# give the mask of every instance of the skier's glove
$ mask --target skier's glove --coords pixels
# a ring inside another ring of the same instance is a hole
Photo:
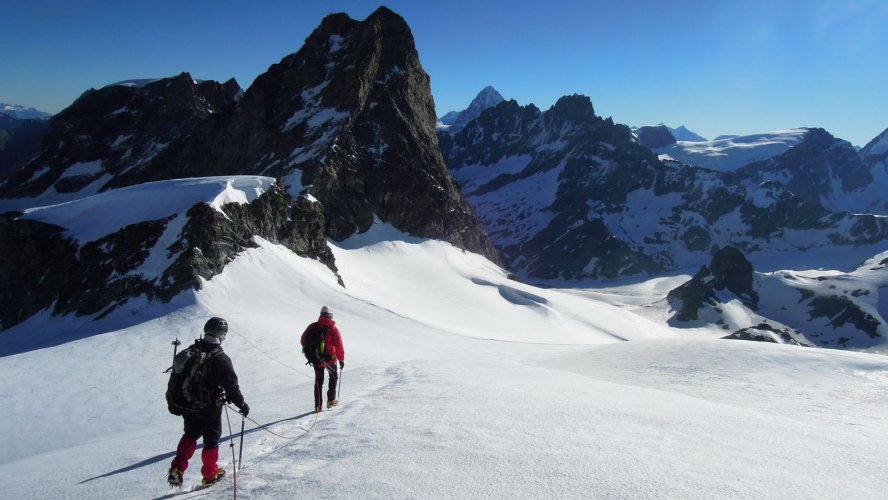
[[[339,363],[339,365],[340,369],[344,368],[344,360],[340,360]]]
[[[245,401],[241,407],[240,405],[240,410],[241,414],[245,417],[248,416],[250,409],[249,405],[248,405]]]
[[[177,416],[181,416],[182,414],[183,413],[179,410],[170,405],[168,405],[168,411],[173,415]]]

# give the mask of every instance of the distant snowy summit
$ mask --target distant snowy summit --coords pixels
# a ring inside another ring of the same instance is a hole
[[[708,140],[700,135],[688,129],[683,125],[676,128],[669,128],[670,132],[677,141],[696,142],[704,142]]]
[[[142,88],[150,84],[158,81],[164,78],[144,78],[142,79],[130,79],[117,82],[104,86],[106,87],[123,86],[127,87],[138,88]],[[196,84],[198,82],[195,80]]]
[[[153,83],[167,79],[165,78],[142,78],[140,79],[130,79],[121,81],[106,85],[105,88],[119,86],[135,88],[143,88]],[[192,78],[194,85],[199,85],[209,80],[197,79]]]
[[[800,143],[809,129],[797,128],[742,136],[730,135],[721,136],[711,141],[687,141],[679,140],[673,144],[650,148],[663,159],[674,159],[683,163],[725,172],[732,171],[753,162],[767,160],[783,153]]]
[[[655,126],[632,127],[632,132],[638,137],[641,144],[650,147],[662,147],[677,141],[694,142],[704,142],[708,140],[700,135],[690,130],[683,125],[673,128],[661,123]],[[651,142],[660,145],[656,146],[649,145]]]
[[[487,86],[476,96],[465,110],[459,111],[452,111],[439,118],[438,128],[447,130],[451,133],[455,133],[461,130],[471,121],[478,117],[486,109],[493,107],[505,100],[502,95],[491,86]]]
[[[860,150],[861,155],[868,157],[873,157],[880,158],[884,160],[888,157],[888,128],[871,141]]]
[[[52,115],[48,113],[38,110],[32,107],[26,107],[19,105],[4,103],[0,103],[0,114],[4,114],[20,120],[31,119],[40,119],[44,120],[49,119]]]

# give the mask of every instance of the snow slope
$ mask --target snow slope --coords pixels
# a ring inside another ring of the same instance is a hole
[[[236,494],[233,478],[200,493],[169,491],[164,477],[181,431],[181,419],[167,414],[163,398],[173,339],[192,339],[210,315],[224,316],[233,326],[224,346],[232,358],[251,412],[243,439],[243,465],[237,475],[237,495],[242,498],[866,498],[881,498],[888,485],[881,459],[888,436],[888,360],[878,355],[714,339],[722,332],[701,330],[682,334],[615,304],[621,301],[643,307],[663,281],[580,294],[570,290],[537,288],[507,280],[503,271],[484,259],[439,242],[417,241],[378,223],[371,231],[333,248],[345,289],[325,267],[267,242],[247,251],[180,306],[134,326],[39,349],[40,336],[76,333],[76,321],[38,317],[0,335],[0,342],[33,340],[36,348],[0,358],[0,376],[4,381],[0,416],[2,498],[231,498]],[[347,351],[339,408],[316,415],[310,411],[312,375],[299,353],[298,336],[324,303],[334,309]],[[221,446],[221,463],[230,469],[235,451],[226,440]],[[145,314],[136,303],[115,312],[116,316]],[[198,483],[197,460],[186,474],[186,485]],[[231,430],[237,435],[240,417],[229,412]]]

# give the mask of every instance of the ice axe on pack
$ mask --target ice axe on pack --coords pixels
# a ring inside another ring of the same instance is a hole
[[[174,346],[174,351],[173,358],[175,364],[175,358],[177,354],[177,350],[181,343],[177,337],[171,344]],[[168,373],[173,369],[173,365],[172,365],[167,369],[162,373]]]

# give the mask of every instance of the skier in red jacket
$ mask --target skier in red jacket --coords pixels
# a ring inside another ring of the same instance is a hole
[[[344,360],[345,354],[341,334],[336,326],[331,309],[327,306],[322,306],[318,321],[310,324],[302,334],[300,341],[307,358],[314,368],[315,374],[314,397],[315,411],[319,413],[322,409],[322,393],[326,371],[330,373],[327,395],[327,409],[337,406],[336,390],[339,377],[338,369],[344,368]],[[312,336],[318,336],[323,340],[322,347],[318,353],[313,352]],[[308,340],[309,346],[305,345]]]

